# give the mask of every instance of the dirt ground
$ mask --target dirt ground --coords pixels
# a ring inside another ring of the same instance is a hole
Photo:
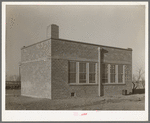
[[[92,97],[86,98],[75,97],[67,99],[62,99],[52,100],[48,99],[34,98],[22,96],[20,94],[20,90],[6,90],[6,104],[5,106],[6,110],[145,110],[145,94],[139,94],[129,95],[123,96],[125,95],[110,96],[96,97],[90,98]]]

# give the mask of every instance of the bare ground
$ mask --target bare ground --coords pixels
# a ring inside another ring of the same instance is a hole
[[[20,94],[20,90],[6,90],[6,104],[5,106],[6,110],[145,110],[145,94],[139,94],[123,96],[124,95],[110,96],[96,97],[90,98],[92,97],[87,98],[83,98],[75,97],[67,99],[60,99],[52,100],[48,99],[34,98],[22,96]]]

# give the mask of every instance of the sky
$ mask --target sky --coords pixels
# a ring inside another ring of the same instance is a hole
[[[133,48],[132,59],[132,66],[133,74],[137,74],[137,70],[141,67],[145,71],[145,6],[141,5],[33,5],[7,5],[6,8],[6,76],[19,75],[19,64],[21,60],[21,49],[23,46],[27,46],[43,40],[47,39],[46,31],[48,26],[52,24],[55,24],[59,26],[59,38],[72,40],[96,44],[116,47],[125,48]]]

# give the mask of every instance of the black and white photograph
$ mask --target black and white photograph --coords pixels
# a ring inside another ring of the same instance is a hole
[[[2,71],[3,76],[2,85],[2,116],[5,121],[32,121],[36,120],[45,121],[55,121],[59,120],[66,121],[116,121],[120,120],[125,121],[148,121],[148,2],[62,2],[3,2],[2,5],[3,14],[2,19],[2,50],[3,54]],[[143,116],[139,114],[143,112]],[[23,117],[24,114],[28,116]]]

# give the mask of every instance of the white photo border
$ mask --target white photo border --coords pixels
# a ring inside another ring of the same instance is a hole
[[[148,121],[148,80],[148,59],[148,45],[149,47],[148,40],[148,2],[2,2],[2,73],[2,121]],[[91,111],[87,110],[81,111],[77,111],[69,110],[71,111],[63,110],[54,110],[44,111],[40,110],[36,111],[31,110],[26,111],[22,110],[23,111],[18,110],[18,111],[5,110],[5,76],[6,72],[5,67],[6,67],[5,60],[5,41],[6,41],[5,37],[6,27],[5,29],[6,13],[6,5],[145,5],[145,40],[146,38],[145,45],[145,82],[146,80],[145,87],[146,87],[145,92],[145,111],[95,111]],[[86,113],[88,114],[84,116],[78,115],[80,116],[74,116],[75,111],[76,112],[80,113],[79,114]]]

